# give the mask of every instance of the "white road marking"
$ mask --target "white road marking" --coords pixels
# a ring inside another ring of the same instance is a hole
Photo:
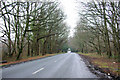
[[[40,68],[40,69],[32,73],[33,74],[35,74],[44,69],[45,68]]]
[[[58,61],[53,61],[56,62]]]

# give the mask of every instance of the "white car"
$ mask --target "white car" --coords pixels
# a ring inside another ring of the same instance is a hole
[[[71,49],[69,47],[67,53],[71,53]]]
[[[71,53],[70,49],[69,51],[68,49],[67,53]]]

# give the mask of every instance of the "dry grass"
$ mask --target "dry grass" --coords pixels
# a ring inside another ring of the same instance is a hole
[[[44,57],[56,55],[57,54],[47,54],[43,56],[41,56],[41,55],[33,57],[23,57],[22,59],[15,61],[16,57],[8,58],[7,59],[8,62],[6,63],[0,64],[0,66],[12,64],[18,63],[31,60],[42,58]]]
[[[120,62],[118,62],[114,59],[109,59],[109,58],[105,56],[101,56],[96,53],[89,53],[85,54],[83,53],[79,53],[82,55],[89,57],[91,62],[93,62],[91,63],[99,67],[100,68],[101,68],[106,72],[108,73],[109,72],[115,75],[120,76]]]

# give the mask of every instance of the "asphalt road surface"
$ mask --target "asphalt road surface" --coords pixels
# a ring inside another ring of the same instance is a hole
[[[74,53],[64,53],[66,54],[61,54],[54,56],[45,58],[32,61],[11,66],[12,67],[4,68],[2,70],[2,77],[5,78],[97,78],[97,76],[90,72],[86,65],[85,64],[82,59],[78,54]]]

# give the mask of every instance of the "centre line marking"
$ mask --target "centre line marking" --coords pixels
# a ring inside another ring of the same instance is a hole
[[[33,74],[35,74],[44,69],[45,68],[40,68],[40,69],[32,73]]]
[[[58,61],[53,61],[56,62]]]

